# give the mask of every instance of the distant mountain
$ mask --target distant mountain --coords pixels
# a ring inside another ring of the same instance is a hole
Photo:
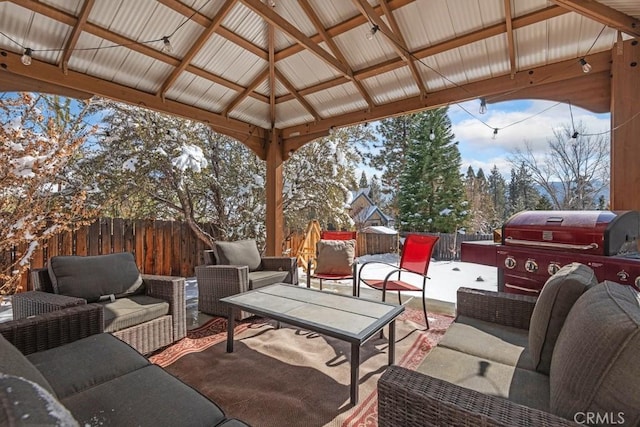
[[[607,184],[603,189],[598,192],[594,198],[594,203],[597,205],[600,196],[604,196],[606,204],[608,204],[610,200],[610,188]],[[536,188],[540,194],[548,197],[550,196],[546,189],[539,185],[535,185],[535,189]],[[562,184],[559,182],[555,182],[551,184],[560,191],[562,190]],[[601,182],[597,181],[594,183],[594,187],[598,187],[602,185]]]

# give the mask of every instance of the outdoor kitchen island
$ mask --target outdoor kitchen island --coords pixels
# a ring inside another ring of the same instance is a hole
[[[351,362],[350,401],[354,406],[358,401],[358,391],[360,356],[360,346],[389,324],[388,365],[394,364],[395,358],[395,320],[404,310],[404,306],[369,300],[285,284],[275,284],[269,286],[220,299],[229,306],[227,333],[227,352],[233,352],[235,310],[243,310],[281,322],[346,341],[351,344]]]

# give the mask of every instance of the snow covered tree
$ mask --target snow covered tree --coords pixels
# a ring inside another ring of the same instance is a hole
[[[594,209],[601,191],[609,186],[609,138],[602,135],[590,135],[584,123],[578,123],[575,128],[567,125],[560,129],[554,130],[554,138],[548,140],[548,150],[542,155],[537,155],[530,144],[526,142],[524,150],[514,150],[509,161],[514,165],[524,164],[530,172],[532,180],[542,188],[549,197],[553,208],[575,210]]]
[[[362,188],[367,188],[369,185],[367,179],[366,173],[363,171],[362,171],[359,182],[359,188],[364,189]]]
[[[511,179],[508,188],[508,208],[509,216],[523,210],[532,210],[536,209],[540,196],[526,164],[521,163],[517,169],[512,168],[511,173]]]
[[[400,175],[398,196],[399,206],[399,223],[402,231],[454,232],[464,224],[468,214],[461,177],[459,172],[461,160],[451,127],[446,108],[416,113],[414,125],[410,132],[404,167]]]
[[[380,181],[375,173],[370,180],[369,189],[369,193],[368,195],[375,205],[382,209],[384,208],[383,198],[382,191],[382,187]]]
[[[43,246],[50,237],[60,232],[70,230],[89,222],[95,217],[96,212],[86,206],[86,189],[75,187],[75,178],[69,168],[86,139],[95,130],[83,122],[90,109],[88,103],[78,102],[45,95],[22,94],[5,94],[0,97],[0,113],[2,125],[0,129],[0,250],[5,255],[0,262],[0,294],[10,294],[19,289],[21,275],[25,273],[35,250]]]
[[[464,181],[465,192],[466,198],[469,202],[469,212],[468,231],[488,233],[492,230],[492,225],[495,214],[489,190],[489,185],[481,167],[476,174],[470,165]]]
[[[487,180],[488,191],[494,215],[491,221],[491,228],[497,228],[501,226],[507,218],[507,185],[504,178],[495,165],[494,165]]]

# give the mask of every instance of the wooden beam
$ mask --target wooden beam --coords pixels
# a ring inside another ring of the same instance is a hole
[[[515,47],[511,9],[511,0],[504,0],[505,19],[506,29],[507,43],[509,55],[510,63],[510,73],[513,78],[517,69]]]
[[[304,108],[313,116],[315,120],[320,120],[320,117],[316,110],[311,105],[286,78],[282,73],[275,69],[275,76]]]
[[[630,35],[634,37],[640,37],[640,20],[631,16],[627,15],[612,8],[600,2],[593,0],[552,0],[557,4],[568,10],[572,11],[591,19]]]
[[[200,51],[203,46],[210,38],[220,25],[222,21],[228,14],[235,3],[236,0],[227,0],[218,11],[216,15],[212,20],[210,24],[199,36],[188,51],[183,57],[181,61],[174,69],[167,79],[163,83],[161,88],[158,93],[162,97],[179,76],[187,67],[190,63],[195,55]]]
[[[295,41],[303,46],[324,62],[346,76],[352,78],[347,67],[313,41],[293,25],[287,21],[260,0],[242,0],[243,3],[268,22],[287,34],[292,37]]]
[[[283,190],[283,152],[278,129],[273,129],[270,136],[267,150],[266,173],[266,252],[267,256],[280,256],[282,253],[282,244],[284,236]]]
[[[269,92],[269,101],[270,121],[271,129],[275,128],[276,114],[276,93],[275,95],[276,88],[275,65],[274,55],[275,51],[275,29],[273,25],[268,25],[268,40],[269,62],[268,72]]]
[[[83,30],[86,24],[89,15],[94,4],[94,0],[85,0],[72,32],[65,45],[60,65],[64,72],[67,73],[67,65],[72,53]]]
[[[539,86],[581,77],[588,78],[582,71],[576,60],[569,60],[545,66],[521,71],[511,78],[510,74],[481,81],[471,83],[430,93],[426,99],[418,96],[378,106],[370,110],[354,112],[313,123],[308,123],[281,129],[284,142],[284,151],[297,150],[305,143],[307,135],[325,135],[331,126],[342,127],[380,119],[448,105],[470,99],[510,93],[513,98],[520,91]],[[609,52],[602,52],[588,57],[588,61],[592,66],[592,73],[608,72],[611,66]],[[567,97],[568,101],[574,102]]]
[[[94,94],[44,82],[21,75],[0,71],[0,92],[12,92],[16,91],[33,92],[38,92],[63,96],[78,99],[88,99],[95,95]]]
[[[267,68],[255,78],[253,82],[232,100],[221,114],[223,116],[228,117],[229,113],[238,105],[245,99],[249,96],[252,91],[258,86],[268,77],[269,73],[269,69]]]

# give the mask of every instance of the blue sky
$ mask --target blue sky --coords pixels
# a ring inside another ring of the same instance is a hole
[[[513,149],[524,147],[525,140],[529,142],[536,152],[543,154],[546,150],[548,140],[553,138],[553,131],[571,125],[573,115],[573,123],[583,122],[590,133],[608,132],[610,128],[610,114],[597,114],[581,108],[564,103],[558,103],[554,101],[530,100],[509,101],[487,105],[487,114],[479,115],[479,100],[476,100],[450,105],[449,114],[462,159],[461,173],[465,173],[470,165],[476,171],[482,167],[486,176],[495,164],[507,180],[511,169],[508,158]],[[370,178],[374,173],[380,176],[380,172],[363,166],[357,173],[358,179],[363,169]],[[494,140],[493,128],[499,128],[498,134]]]

